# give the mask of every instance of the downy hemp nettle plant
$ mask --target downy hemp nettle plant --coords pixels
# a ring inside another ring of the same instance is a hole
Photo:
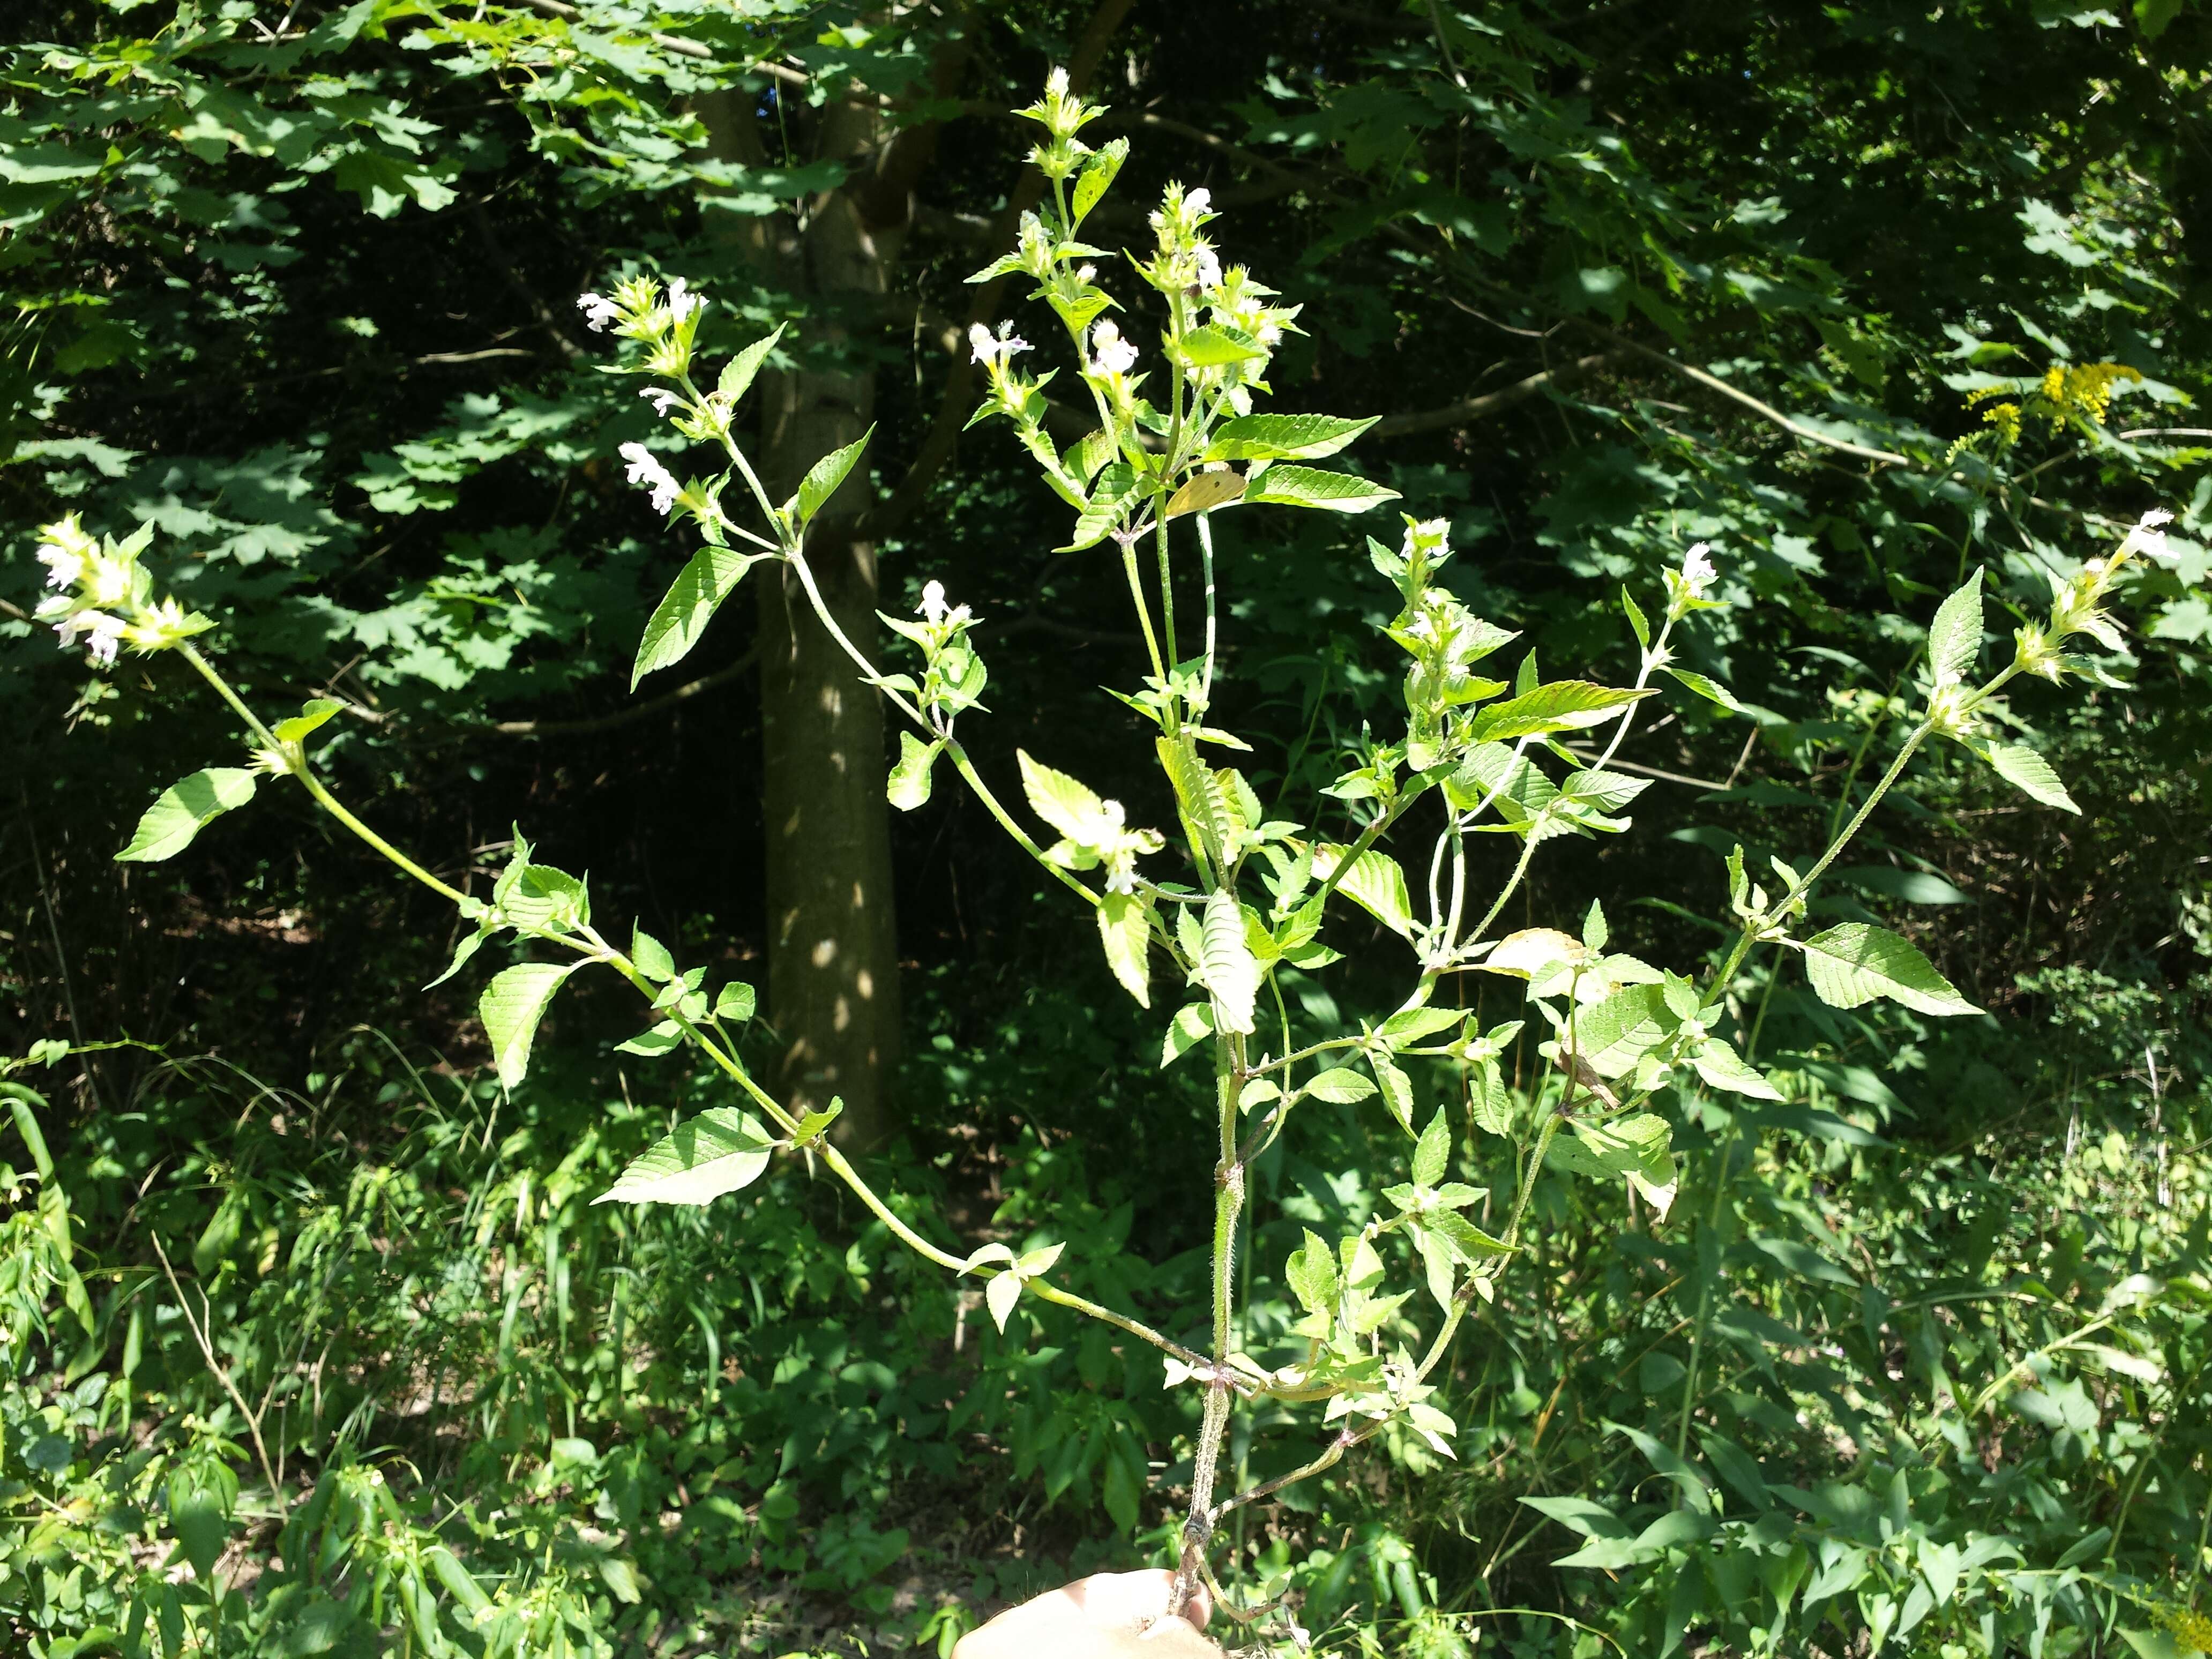
[[[1429,1381],[1462,1325],[1518,1255],[1538,1172],[1557,1167],[1633,1188],[1663,1218],[1677,1186],[1663,1092],[1684,1085],[1780,1098],[1730,1037],[1737,973],[1763,945],[1797,954],[1817,994],[1845,1009],[1883,997],[1933,1016],[1971,1007],[1903,936],[1857,921],[1800,934],[1810,890],[1931,737],[1960,742],[2038,802],[2075,811],[2053,770],[2034,750],[2002,740],[2001,691],[2015,677],[2098,673],[2070,650],[2077,635],[2121,644],[2103,601],[2130,559],[2163,557],[2162,514],[2146,514],[2108,556],[2053,578],[2048,621],[2018,628],[2009,662],[1977,684],[1984,629],[1979,571],[1940,605],[1928,635],[1921,708],[1887,770],[1831,845],[1802,870],[1774,860],[1769,884],[1729,860],[1734,945],[1703,979],[1608,950],[1607,919],[1594,902],[1578,927],[1494,931],[1541,843],[1564,835],[1620,834],[1644,782],[1609,769],[1660,673],[1732,710],[1731,693],[1674,661],[1674,630],[1708,608],[1720,572],[1702,543],[1667,574],[1656,623],[1623,592],[1641,664],[1632,686],[1541,678],[1530,653],[1508,679],[1483,668],[1516,635],[1475,616],[1438,581],[1449,556],[1447,521],[1409,520],[1397,547],[1369,539],[1371,563],[1401,599],[1385,635],[1405,657],[1403,734],[1366,748],[1316,806],[1352,824],[1341,840],[1267,812],[1245,775],[1212,757],[1248,745],[1208,720],[1218,664],[1213,514],[1270,507],[1361,514],[1395,496],[1360,477],[1310,465],[1347,447],[1370,421],[1253,412],[1273,351],[1297,313],[1213,246],[1208,192],[1170,185],[1152,219],[1156,245],[1133,269],[1158,295],[1158,325],[1124,323],[1079,234],[1125,160],[1126,139],[1092,149],[1078,135],[1097,115],[1056,72],[1027,116],[1045,129],[1033,157],[1052,185],[1052,205],[1021,218],[1018,246],[973,280],[1022,272],[1061,325],[1097,428],[1064,450],[1046,435],[1047,385],[1011,324],[972,334],[989,392],[976,417],[1006,420],[1076,517],[1065,551],[1109,545],[1123,570],[1151,672],[1120,700],[1156,732],[1161,787],[1137,815],[1025,752],[1018,765],[1040,839],[984,784],[958,732],[987,680],[973,614],[928,583],[916,619],[884,618],[919,654],[919,672],[885,672],[847,636],[823,602],[807,558],[808,527],[859,459],[866,438],[821,460],[787,501],[773,500],[737,440],[737,409],[782,331],[737,352],[708,386],[694,374],[701,298],[642,277],[580,301],[591,325],[629,343],[620,362],[683,442],[720,450],[721,471],[683,483],[642,444],[624,446],[630,478],[703,541],[649,621],[635,665],[637,677],[681,659],[751,565],[786,564],[859,673],[907,722],[889,796],[902,810],[927,800],[940,761],[1095,921],[1108,966],[1141,1006],[1167,1001],[1162,1066],[1204,1056],[1217,1113],[1209,1336],[1194,1347],[1054,1282],[1058,1249],[948,1250],[908,1225],[824,1137],[837,1109],[795,1115],[749,1074],[737,1037],[757,1006],[748,985],[716,990],[640,929],[621,947],[596,928],[585,882],[536,858],[521,836],[487,902],[450,887],[354,817],[316,775],[308,742],[342,705],[322,698],[271,726],[247,706],[192,641],[213,624],[162,598],[141,560],[151,526],[118,544],[64,520],[44,532],[54,593],[40,614],[105,664],[122,647],[182,655],[251,732],[251,765],[200,770],[158,799],[119,859],[165,860],[271,775],[294,778],[326,812],[473,922],[446,975],[502,932],[538,941],[553,954],[494,975],[480,1007],[502,1083],[520,1083],[543,1012],[572,973],[602,965],[631,982],[657,1018],[623,1052],[699,1051],[745,1099],[688,1121],[628,1168],[605,1200],[702,1204],[752,1182],[778,1151],[814,1155],[908,1246],[953,1273],[978,1275],[1000,1328],[1024,1292],[1106,1322],[1163,1351],[1168,1383],[1203,1391],[1175,1606],[1212,1580],[1208,1546],[1225,1515],[1322,1470],[1388,1430],[1447,1453],[1455,1428]],[[1386,1190],[1393,1211],[1335,1240],[1308,1231],[1285,1274],[1305,1315],[1272,1365],[1237,1351],[1232,1251],[1252,1166],[1303,1104],[1373,1099],[1407,1138],[1407,1178]],[[1280,964],[1316,970],[1338,959],[1324,933],[1347,902],[1401,939],[1411,959],[1404,996],[1352,1034],[1299,1043],[1277,981]],[[1477,1129],[1513,1141],[1521,1172],[1495,1232],[1469,1219],[1486,1193],[1458,1182],[1447,1111],[1419,1109],[1407,1057],[1445,1060],[1465,1074]],[[1224,1495],[1216,1486],[1231,1411],[1267,1404],[1317,1407],[1316,1454],[1292,1474]],[[1435,996],[1445,977],[1474,970],[1522,981],[1526,1017],[1484,1030]],[[1530,1018],[1547,1066],[1532,1114],[1517,1110],[1498,1062]],[[1175,566],[1195,556],[1201,612],[1177,616]],[[1489,892],[1474,837],[1499,837],[1511,860]],[[1417,830],[1429,845],[1403,865],[1382,843]]]

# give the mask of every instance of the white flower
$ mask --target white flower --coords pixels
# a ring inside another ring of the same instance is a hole
[[[1066,98],[1070,89],[1070,78],[1068,70],[1064,67],[1055,67],[1048,72],[1046,86],[1046,97],[1055,100]]]
[[[1079,266],[1075,274],[1079,284],[1087,287],[1095,283],[1097,273],[1096,266],[1089,263],[1085,263]]]
[[[972,362],[988,366],[1032,349],[1029,343],[1012,334],[1013,325],[1009,321],[1001,324],[995,337],[986,325],[979,323],[971,325],[969,336],[972,351]]]
[[[86,643],[89,654],[101,664],[112,664],[116,659],[118,643],[126,625],[120,619],[100,611],[79,611],[55,625],[64,647],[74,643],[77,634],[88,635]]]
[[[681,489],[673,477],[641,442],[628,442],[620,447],[619,454],[628,464],[628,482],[649,485],[653,490],[652,504],[655,512],[665,515],[672,507]]]
[[[83,579],[85,597],[94,605],[120,605],[128,599],[131,585],[131,568],[127,560],[111,558],[95,552],[87,559]]]
[[[2161,526],[2172,520],[2173,514],[2165,508],[2152,508],[2143,514],[2124,540],[2123,548],[2134,550],[2155,562],[2170,565],[2178,563],[2179,556],[2170,550],[2166,534]]]
[[[1710,556],[1710,544],[1700,542],[1692,545],[1686,551],[1681,568],[1681,579],[1685,587],[1692,598],[1702,599],[1717,579],[1717,569]]]
[[[1127,373],[1137,361],[1137,350],[1133,345],[1122,338],[1116,325],[1110,319],[1102,319],[1094,325],[1091,337],[1095,371],[1102,376],[1116,376]]]
[[[933,579],[924,587],[921,601],[917,608],[927,622],[933,624],[942,623],[948,610],[943,584]]]
[[[1193,217],[1210,211],[1210,189],[1202,187],[1188,192],[1184,198],[1184,210],[1186,217]]]
[[[38,548],[36,557],[49,568],[46,586],[59,588],[73,586],[82,574],[84,561],[79,555],[57,544],[49,543]]]
[[[690,292],[685,279],[679,276],[672,280],[667,295],[667,303],[674,320],[679,323],[702,308],[706,303],[702,297]]]
[[[639,395],[653,404],[656,414],[663,417],[667,416],[672,408],[684,400],[680,392],[665,388],[648,388],[640,392]]]
[[[602,331],[609,323],[619,320],[621,310],[615,301],[595,293],[586,292],[577,298],[577,306],[585,314],[585,319],[592,331]]]
[[[1223,272],[1218,256],[1212,248],[1200,245],[1196,252],[1196,284],[1202,291],[1217,290],[1221,285]]]

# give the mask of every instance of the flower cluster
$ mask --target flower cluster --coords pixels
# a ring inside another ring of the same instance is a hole
[[[40,603],[35,616],[53,626],[64,647],[82,640],[91,660],[104,666],[112,665],[123,643],[143,653],[173,647],[215,626],[210,619],[187,611],[173,597],[154,598],[151,577],[137,560],[153,534],[150,523],[121,543],[89,535],[74,514],[42,530],[36,557],[47,568],[46,586],[58,590]]]
[[[1680,568],[1667,571],[1664,575],[1668,601],[1668,617],[1673,621],[1699,609],[1717,608],[1718,602],[1708,597],[1718,579],[1718,571],[1711,556],[1711,544],[1700,540],[1686,550]]]
[[[2164,566],[2178,562],[2179,555],[2170,550],[2163,526],[2172,520],[2170,511],[2155,507],[2142,514],[2109,558],[2091,558],[2071,577],[2047,572],[2052,592],[2052,605],[2048,625],[2027,624],[2015,631],[2017,663],[2022,671],[2056,684],[2067,671],[2081,672],[2087,665],[2062,650],[2065,640],[2076,634],[2087,635],[2112,650],[2124,647],[2124,635],[2119,624],[2103,606],[2117,574],[2138,556]]]
[[[651,501],[654,512],[664,516],[671,511],[683,490],[677,480],[642,442],[632,441],[621,445],[618,453],[627,465],[626,471],[629,483],[646,485],[652,490]]]
[[[1047,178],[1059,184],[1077,170],[1094,151],[1075,137],[1081,128],[1106,112],[1103,106],[1090,104],[1071,91],[1069,76],[1064,68],[1054,68],[1048,76],[1043,97],[1017,113],[1044,125],[1048,137],[1032,149],[1029,158]]]
[[[641,342],[651,348],[648,355],[635,366],[640,371],[677,379],[688,372],[699,319],[707,302],[702,296],[690,291],[685,278],[672,278],[665,292],[657,280],[645,276],[624,279],[609,295],[586,291],[575,301],[587,326],[595,333],[611,329],[618,336]]]
[[[969,606],[948,603],[942,583],[933,579],[925,585],[917,609],[920,622],[879,613],[880,619],[892,630],[921,648],[925,664],[921,678],[902,674],[886,676],[878,683],[911,696],[921,707],[931,728],[941,738],[949,737],[957,715],[976,703],[987,682],[988,672],[967,634],[975,619]]]

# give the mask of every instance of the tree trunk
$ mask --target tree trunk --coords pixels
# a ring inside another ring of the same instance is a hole
[[[766,1017],[782,1044],[775,1084],[794,1109],[814,1109],[840,1097],[845,1109],[832,1137],[848,1152],[868,1151],[896,1128],[890,1086],[899,1047],[901,1005],[884,781],[888,769],[882,701],[816,617],[795,575],[782,570],[758,584],[769,966]],[[933,147],[927,132],[893,134],[880,106],[833,103],[817,113],[817,155],[850,161],[854,176],[809,204],[803,221],[755,219],[738,232],[764,276],[817,303],[801,349],[837,344],[847,332],[839,317],[880,312],[911,217],[912,183]],[[816,460],[860,437],[873,416],[872,374],[809,371],[763,375],[759,399],[763,481],[778,499],[787,498]],[[811,526],[808,557],[825,602],[853,642],[873,660],[879,649],[875,548],[849,532],[874,495],[866,457]],[[750,107],[720,94],[701,107],[717,154],[757,165],[763,161]]]

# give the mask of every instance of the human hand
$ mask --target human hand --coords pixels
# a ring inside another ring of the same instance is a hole
[[[1003,1613],[959,1641],[952,1659],[1220,1659],[1221,1649],[1198,1633],[1210,1616],[1210,1604],[1202,1587],[1182,1618],[1164,1617],[1175,1575],[1164,1569],[1127,1573],[1095,1575],[1036,1597]]]

